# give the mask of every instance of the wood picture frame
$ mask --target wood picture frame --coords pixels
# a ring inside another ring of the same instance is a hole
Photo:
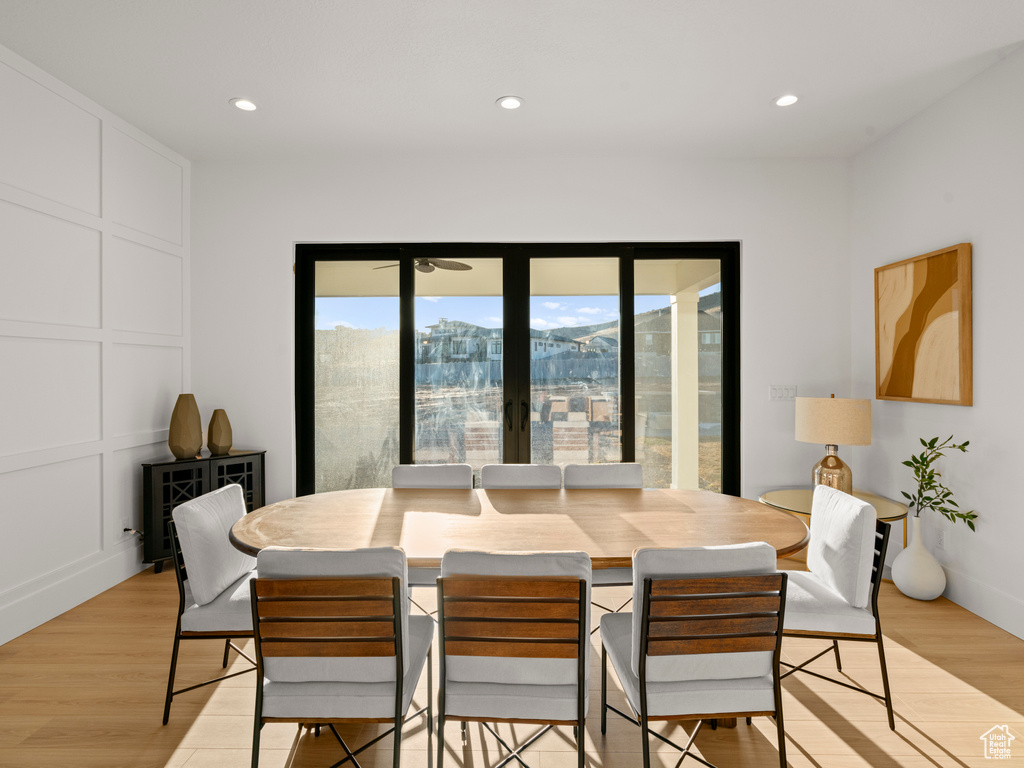
[[[973,397],[972,350],[972,292],[971,275],[972,247],[968,242],[952,246],[883,266],[875,269],[876,399],[961,405],[971,406]]]

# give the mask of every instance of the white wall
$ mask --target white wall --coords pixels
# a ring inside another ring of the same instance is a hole
[[[195,161],[193,184],[193,382],[198,402],[228,409],[237,444],[267,449],[268,500],[275,501],[294,494],[293,343],[293,251],[295,242],[411,241],[639,241],[742,240],[743,495],[756,497],[763,488],[806,482],[822,447],[796,443],[793,438],[793,402],[768,402],[768,384],[798,384],[802,393],[846,395],[849,384],[847,253],[848,168],[842,161],[705,162],[614,158],[423,159],[362,157],[357,159],[325,159],[316,165]]]
[[[188,342],[189,163],[4,48],[0,49],[0,512],[0,644],[112,586],[141,568],[141,547],[121,530],[126,526],[141,528],[141,462],[166,452],[166,428],[175,396],[189,387],[190,352]]]
[[[1024,113],[1024,53],[1017,53],[969,82],[857,157],[853,165],[851,285],[853,289],[851,320],[853,395],[874,397],[873,268],[960,242],[973,242],[974,407],[874,401],[874,445],[858,450],[855,467],[870,473],[876,490],[893,498],[912,487],[912,471],[899,463],[920,447],[917,438],[954,435],[959,441],[970,440],[969,453],[947,457],[939,468],[961,506],[979,513],[976,534],[933,513],[922,517],[926,544],[941,560],[948,575],[947,597],[1019,636],[1024,638],[1024,570],[1020,568],[1024,529],[1020,489],[1024,420],[1019,377],[1024,378],[1024,357],[1019,312],[1024,275]],[[936,532],[943,531],[944,549],[936,549]]]

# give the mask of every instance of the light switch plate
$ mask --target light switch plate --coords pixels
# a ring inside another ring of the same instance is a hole
[[[769,401],[793,401],[797,395],[797,385],[770,385],[769,392]]]

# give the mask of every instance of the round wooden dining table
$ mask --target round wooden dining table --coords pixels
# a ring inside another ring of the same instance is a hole
[[[594,569],[631,567],[633,550],[642,547],[678,547],[724,545],[765,540],[774,547],[780,557],[799,551],[807,544],[809,533],[806,524],[793,514],[750,500],[705,491],[658,489],[485,490],[375,489],[324,492],[274,503],[247,514],[234,524],[229,535],[233,545],[252,556],[268,546],[345,549],[399,545],[406,553],[410,567],[438,568],[443,554],[450,549],[502,551],[585,551],[590,555]]]

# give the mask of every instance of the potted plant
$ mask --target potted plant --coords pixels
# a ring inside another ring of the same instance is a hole
[[[920,533],[920,513],[926,510],[935,510],[951,521],[962,520],[974,531],[977,515],[973,510],[964,512],[960,510],[951,490],[941,482],[941,475],[933,466],[936,460],[945,455],[943,451],[956,450],[966,452],[969,441],[959,444],[954,443],[952,435],[940,443],[937,436],[928,441],[920,439],[924,450],[901,463],[913,470],[917,488],[915,493],[901,492],[908,501],[908,509],[911,514],[911,537],[908,545],[894,560],[892,568],[893,581],[903,594],[916,599],[931,600],[941,595],[945,588],[946,578],[941,566],[935,558],[924,546]]]

